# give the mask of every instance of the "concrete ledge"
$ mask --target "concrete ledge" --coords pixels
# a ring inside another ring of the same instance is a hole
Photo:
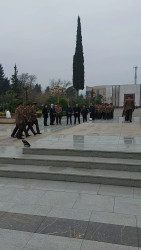
[[[4,117],[6,118],[2,117],[2,119],[0,116],[0,124],[14,124],[15,123],[15,119],[13,118],[8,118]]]
[[[83,183],[100,184],[109,185],[124,186],[137,187],[141,187],[141,180],[137,180],[133,178],[112,177],[98,176],[86,176],[79,174],[62,174],[56,173],[58,174],[52,173],[31,171],[25,172],[27,171],[6,170],[8,171],[1,170],[0,173],[0,177],[16,178],[33,179],[44,180],[63,181],[72,182]]]
[[[73,157],[70,159],[63,159],[56,158],[55,160],[55,157],[51,159],[50,157],[38,158],[34,156],[31,157],[33,158],[14,158],[4,157],[0,157],[0,163],[3,164],[25,165],[36,166],[47,166],[56,167],[70,168],[68,167],[75,168],[93,169],[110,170],[124,171],[133,172],[141,172],[141,162],[139,161],[131,161],[120,159],[121,160],[109,158],[105,159],[101,158],[90,159],[89,157],[84,159],[74,159]]]
[[[66,149],[62,149],[44,148],[23,148],[23,154],[41,155],[48,155],[65,156],[73,156],[90,157],[98,157],[109,158],[126,159],[135,159],[141,160],[141,152],[133,152],[115,151],[109,151],[87,150]]]

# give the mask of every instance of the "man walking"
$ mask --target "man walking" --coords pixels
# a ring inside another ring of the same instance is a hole
[[[41,132],[40,132],[38,123],[36,111],[36,107],[37,103],[35,102],[34,102],[31,109],[31,114],[32,126],[35,125],[36,127],[37,134],[41,134]]]
[[[24,107],[22,102],[21,101],[18,105],[18,106],[15,111],[15,114],[16,128],[14,129],[18,128],[18,133],[17,131],[16,137],[19,139],[23,139],[22,136],[23,130],[25,133],[26,137],[28,137],[28,132],[27,132],[24,119],[23,110]]]
[[[134,100],[130,97],[128,97],[124,104],[123,112],[125,113],[125,121],[129,121],[132,122],[132,114],[135,108],[135,104]]]

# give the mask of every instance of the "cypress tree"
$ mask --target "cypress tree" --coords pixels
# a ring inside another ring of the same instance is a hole
[[[11,83],[12,81],[11,88],[17,95],[18,96],[20,92],[20,82],[18,78],[18,72],[16,64],[15,63],[14,69],[14,73],[11,78]]]
[[[83,91],[84,87],[84,64],[83,47],[82,43],[81,26],[80,18],[78,15],[77,35],[76,40],[76,46],[75,53],[73,57],[73,86],[76,90],[77,91],[77,95],[78,97],[79,90],[82,89]]]

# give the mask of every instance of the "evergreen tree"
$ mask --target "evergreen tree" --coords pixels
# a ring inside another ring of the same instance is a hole
[[[0,81],[4,80],[5,74],[4,76],[4,71],[2,65],[0,63]]]
[[[78,17],[77,35],[76,40],[76,46],[75,53],[73,57],[73,86],[76,90],[77,91],[77,95],[78,97],[79,90],[82,89],[83,91],[84,87],[84,63],[83,48],[82,43],[81,26],[80,17]]]
[[[45,90],[45,93],[48,93],[50,91],[50,87],[48,85]]]
[[[18,72],[16,64],[15,63],[14,69],[14,73],[11,78],[11,83],[12,81],[11,88],[17,95],[18,97],[20,93],[20,82],[18,78]]]
[[[9,90],[9,82],[8,78],[5,77],[4,71],[2,66],[0,63],[0,95],[4,95],[6,92],[7,91]]]
[[[37,93],[37,94],[41,93],[41,85],[40,84],[36,84],[34,88],[35,93]]]

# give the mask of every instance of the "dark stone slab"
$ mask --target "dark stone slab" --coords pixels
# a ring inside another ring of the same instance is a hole
[[[34,233],[41,224],[45,218],[44,216],[28,215],[26,214],[10,213],[7,212],[3,214],[4,215],[0,217],[0,228],[12,230],[23,231],[28,232],[32,232]]]
[[[66,237],[73,238],[84,239],[85,234],[88,226],[88,222],[84,221],[67,219],[50,217],[51,218],[47,217],[46,218],[40,226],[36,232],[36,233],[53,235]]]
[[[41,216],[24,214],[5,212],[1,211],[0,214],[0,228],[12,230],[22,231],[35,233],[42,234],[46,234],[50,235],[61,236],[71,238],[75,238],[88,240],[108,243],[122,245],[137,247],[141,247],[141,228],[132,227],[126,226],[101,223],[84,221],[68,219],[52,217]]]
[[[89,240],[93,241],[104,242],[114,244],[115,244],[138,247],[138,237],[137,228],[133,227],[124,226],[108,224],[100,223],[90,222],[88,226],[87,232],[85,238],[85,240]]]
[[[141,248],[141,228],[138,228],[138,232],[139,244],[139,248]]]

